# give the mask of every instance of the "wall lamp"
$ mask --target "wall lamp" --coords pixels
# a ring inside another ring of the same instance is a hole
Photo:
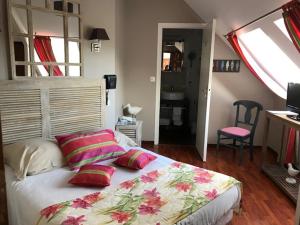
[[[104,28],[94,28],[90,36],[89,40],[92,40],[96,42],[91,43],[91,51],[94,52],[100,52],[101,46],[101,41],[104,40],[110,40],[106,31]]]

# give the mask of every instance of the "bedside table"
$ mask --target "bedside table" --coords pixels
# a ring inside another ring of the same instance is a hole
[[[137,121],[135,125],[125,125],[117,124],[115,128],[118,131],[124,134],[130,138],[134,141],[140,146],[141,146],[142,138],[142,125],[143,121]]]

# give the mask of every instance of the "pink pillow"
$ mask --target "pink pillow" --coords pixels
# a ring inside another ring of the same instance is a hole
[[[55,137],[59,145],[68,164],[71,169],[79,169],[81,166],[117,157],[125,153],[125,150],[120,146],[118,144],[115,139],[113,130],[106,129],[101,131],[86,133],[78,133],[62,135]]]
[[[114,163],[121,166],[133,169],[142,169],[148,164],[152,161],[156,159],[157,157],[148,153],[144,152],[140,150],[135,149],[131,149],[125,154],[119,157]]]
[[[110,185],[111,177],[114,173],[115,172],[115,168],[110,166],[98,165],[86,165],[82,167],[81,167],[77,174],[69,180],[68,184],[69,183],[74,185],[83,186],[95,186],[99,187],[108,186]]]

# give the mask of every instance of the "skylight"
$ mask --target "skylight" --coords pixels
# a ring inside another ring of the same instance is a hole
[[[284,19],[282,18],[280,19],[279,19],[275,21],[274,22],[274,23],[282,32],[292,43],[292,41],[290,37],[288,32],[284,23]]]
[[[279,96],[283,98],[286,98],[286,89],[285,89],[282,87],[276,82],[265,72],[251,55],[244,45],[242,44],[244,43],[240,43],[240,46],[247,60],[263,82],[265,84],[275,93]]]
[[[288,82],[300,82],[300,69],[281,49],[261,28],[257,28],[247,33],[240,35],[239,39],[245,51],[246,58],[256,71],[264,82],[276,93],[283,98],[286,98],[286,91]]]

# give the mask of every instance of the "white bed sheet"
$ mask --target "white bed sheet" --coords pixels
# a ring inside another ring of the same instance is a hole
[[[40,210],[48,206],[68,200],[73,199],[102,190],[101,188],[86,188],[76,187],[69,184],[66,182],[75,174],[67,168],[61,168],[46,173],[28,177],[22,181],[17,181],[11,168],[6,165],[5,170],[7,188],[8,208],[10,225],[35,225],[38,218]],[[182,221],[177,224],[183,225],[185,224],[202,225],[213,225],[218,223],[223,216],[234,208],[238,206],[241,197],[241,193],[238,186],[234,186],[223,194]],[[151,152],[151,154],[155,154],[158,158],[143,169],[144,170],[136,171],[129,170],[122,168],[118,168],[112,179],[111,184],[112,185],[106,188],[113,188],[121,182],[134,178],[140,175],[166,166],[173,162],[173,160]],[[112,160],[108,160],[100,163],[106,165],[112,165]]]

